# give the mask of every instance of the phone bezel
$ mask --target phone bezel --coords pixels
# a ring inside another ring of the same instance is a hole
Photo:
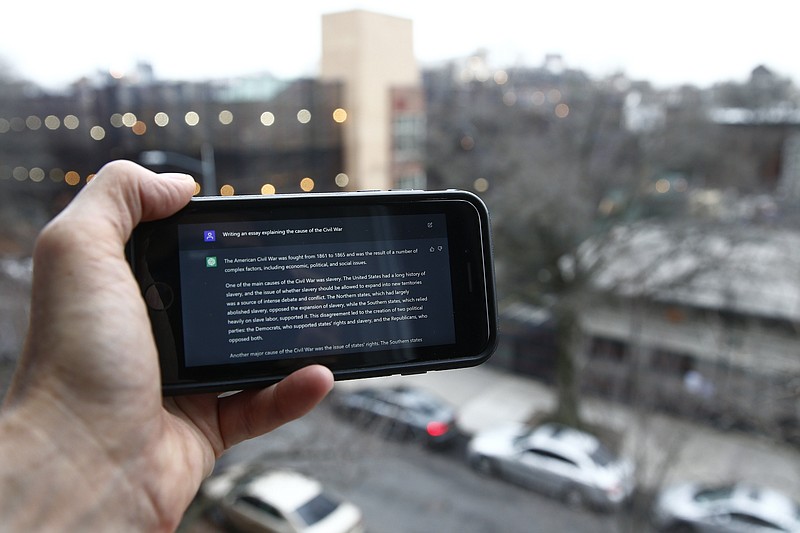
[[[488,212],[479,197],[464,191],[404,191],[349,193],[324,193],[259,197],[203,197],[194,199],[182,210],[168,219],[140,224],[134,231],[128,247],[129,260],[143,294],[156,283],[169,286],[176,302],[163,309],[148,307],[160,358],[163,391],[169,394],[261,386],[278,381],[295,370],[313,363],[323,364],[332,370],[337,380],[471,366],[482,363],[492,354],[497,341],[497,332],[493,269]],[[345,217],[385,214],[406,214],[443,213],[446,218],[454,303],[453,307],[456,338],[455,344],[376,351],[358,351],[345,354],[301,356],[263,361],[192,367],[185,365],[183,350],[183,330],[177,228],[180,224]]]

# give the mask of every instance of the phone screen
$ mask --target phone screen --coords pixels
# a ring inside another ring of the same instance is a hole
[[[184,363],[186,368],[369,351],[454,344],[455,340],[454,307],[446,220],[443,214],[421,214],[184,224],[178,226],[179,260],[183,323]]]

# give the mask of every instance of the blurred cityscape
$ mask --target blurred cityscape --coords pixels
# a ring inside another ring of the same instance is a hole
[[[18,355],[26,326],[31,252],[36,232],[69,201],[105,162],[124,157],[156,170],[189,172],[196,178],[200,195],[263,194],[397,188],[463,188],[479,193],[492,211],[501,318],[501,344],[490,364],[498,373],[531,380],[554,399],[547,415],[580,423],[598,402],[631,410],[634,421],[656,414],[729,436],[745,435],[772,446],[788,460],[753,482],[768,481],[796,499],[800,496],[800,134],[800,88],[767,65],[755,65],[744,83],[722,80],[710,87],[658,87],[619,73],[597,80],[569,63],[569,59],[549,54],[538,67],[498,68],[485,51],[420,71],[414,60],[410,21],[362,11],[325,15],[321,72],[318,78],[283,80],[266,73],[234,79],[191,82],[160,79],[146,63],[130,74],[91,74],[57,93],[0,73],[0,320],[0,358],[8,364]],[[726,471],[708,482],[738,482]]]

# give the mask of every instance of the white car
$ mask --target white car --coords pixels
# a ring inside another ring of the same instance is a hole
[[[632,463],[615,457],[596,437],[585,432],[558,424],[546,424],[533,429],[520,424],[512,424],[497,429],[479,433],[468,444],[468,461],[477,469],[561,498],[570,505],[588,504],[608,509],[617,507],[626,501],[632,493],[634,485]]]
[[[338,500],[325,492],[319,482],[294,471],[281,469],[267,470],[238,465],[205,481],[201,489],[201,494],[215,505],[227,523],[244,532],[303,533],[363,533],[362,514],[354,504]]]
[[[800,507],[787,496],[777,491],[746,484],[734,484],[712,487],[691,483],[686,483],[667,488],[660,493],[656,501],[653,513],[654,523],[660,530],[674,532],[704,532],[727,533],[750,532],[789,532],[796,533],[800,532]]]

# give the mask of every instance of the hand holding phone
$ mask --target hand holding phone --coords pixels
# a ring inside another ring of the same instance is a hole
[[[171,218],[138,226],[129,243],[129,259],[146,301],[160,355],[163,389],[166,394],[243,388],[271,384],[299,368],[315,362],[328,366],[338,379],[421,372],[474,365],[485,361],[495,348],[497,331],[489,221],[485,205],[474,195],[461,191],[399,191],[197,199]]]

